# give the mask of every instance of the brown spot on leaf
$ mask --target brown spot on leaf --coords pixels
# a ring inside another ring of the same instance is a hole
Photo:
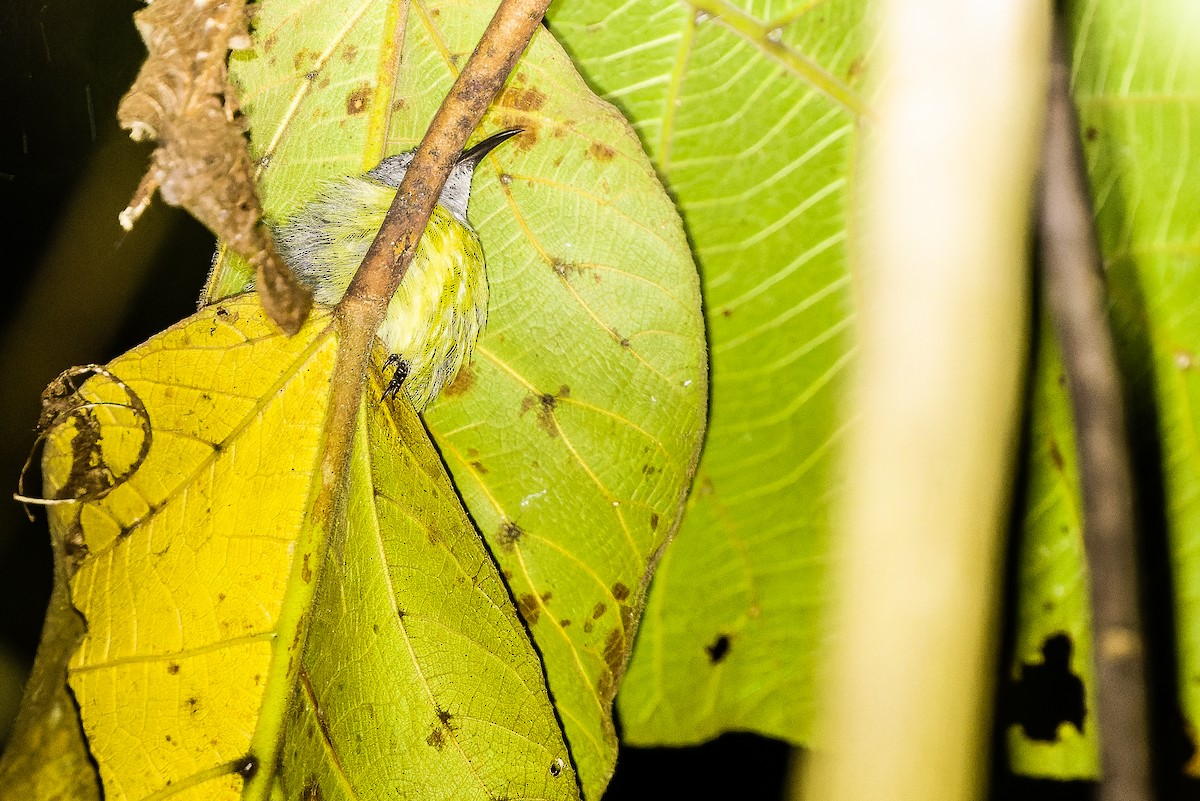
[[[180,672],[180,665],[177,663],[169,662],[166,669],[168,674],[175,675]]]
[[[501,525],[496,537],[498,545],[504,550],[508,552],[512,551],[521,538],[524,532],[518,525],[511,521],[504,521]],[[511,574],[506,576],[511,579]]]
[[[477,375],[473,366],[469,364],[463,366],[454,380],[444,387],[441,394],[446,397],[457,397],[462,395],[470,390],[476,382]]]
[[[624,644],[625,640],[623,631],[618,628],[613,628],[606,637],[603,652],[604,658],[609,670],[614,676],[618,675],[624,660]]]
[[[660,520],[658,513],[651,513],[650,517],[650,521],[651,529],[656,531],[658,527]]]
[[[572,621],[569,619],[564,619],[559,621],[559,626],[564,629],[570,626]]]
[[[1085,130],[1084,136],[1086,141],[1093,142],[1099,137],[1099,130],[1094,126],[1088,126]]]
[[[311,554],[305,553],[303,558],[302,569],[302,578],[305,583],[311,583],[312,577],[312,572],[310,568],[309,562]]]
[[[342,60],[347,63],[353,63],[358,54],[358,47],[352,44],[342,49],[341,54]]]
[[[479,474],[484,475],[488,474],[488,470],[484,464],[480,461],[476,460],[471,462],[471,465]]]
[[[371,98],[371,88],[369,84],[363,84],[354,90],[347,96],[346,103],[346,111],[348,115],[355,115],[365,112],[368,106]]]
[[[847,78],[852,80],[856,78],[864,72],[867,64],[866,59],[862,54],[851,62],[847,70]]]
[[[602,602],[597,602],[592,611],[592,618],[597,619],[601,618],[607,610],[607,606]]]
[[[445,732],[443,728],[435,725],[432,729],[426,740],[428,745],[440,751],[445,746]]]
[[[1053,437],[1048,440],[1048,455],[1055,468],[1062,473],[1065,469],[1064,459],[1057,442]]]
[[[533,87],[514,86],[505,90],[500,99],[499,104],[520,111],[536,111],[542,108],[547,98],[546,94]]]
[[[293,58],[293,66],[298,71],[303,70],[310,65],[316,62],[320,54],[305,48],[303,48],[296,52]]]
[[[597,141],[592,143],[587,150],[587,157],[601,163],[611,162],[615,158],[616,154],[615,149],[603,143]]]
[[[519,596],[518,601],[518,610],[525,621],[531,626],[537,623],[540,616],[540,607],[537,596],[530,593]]]
[[[630,591],[628,587],[621,582],[616,582],[612,588],[613,597],[619,602],[625,601],[630,596]]]
[[[272,34],[263,39],[263,49],[264,53],[270,53],[276,45],[278,41],[277,34]]]
[[[588,618],[583,625],[583,631],[586,633],[591,633],[594,628],[594,621]]]
[[[553,592],[549,591],[541,594],[541,602],[543,606],[548,605],[553,597]]]
[[[438,707],[436,712],[439,722],[445,727],[449,728],[453,717],[452,713],[447,710]]]

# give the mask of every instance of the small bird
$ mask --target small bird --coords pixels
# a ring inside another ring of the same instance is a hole
[[[386,366],[396,367],[384,396],[395,395],[402,387],[416,411],[421,412],[457,374],[470,357],[487,319],[488,289],[483,248],[467,216],[473,172],[485,155],[523,129],[507,129],[486,138],[460,154],[441,193],[406,274],[390,302],[378,334],[390,354]],[[312,289],[316,302],[330,306],[340,301],[380,227],[416,151],[409,151],[388,157],[367,173],[343,178],[323,186],[317,197],[275,230],[279,252],[303,284]]]

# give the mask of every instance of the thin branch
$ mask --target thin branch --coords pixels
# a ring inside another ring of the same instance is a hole
[[[1098,720],[1104,778],[1097,796],[1103,801],[1147,801],[1151,798],[1148,751],[1147,703],[1131,475],[1120,385],[1111,335],[1106,321],[1104,284],[1078,135],[1079,127],[1070,96],[1066,48],[1060,25],[1055,37],[1042,166],[1040,225],[1044,292],[1063,355],[1074,413],[1083,500],[1085,543],[1091,577],[1095,656],[1098,672]]]
[[[368,323],[373,322],[372,332],[382,320],[388,303],[401,281],[451,169],[468,138],[499,91],[536,30],[551,0],[506,0],[500,6],[471,57],[431,123],[400,186],[385,220],[347,292],[342,306],[366,301],[374,305]]]
[[[409,265],[451,169],[469,137],[504,84],[537,28],[551,0],[503,0],[464,68],[438,110],[416,152],[383,223],[336,312],[341,335],[329,419],[330,433],[323,474],[332,478],[317,499],[317,510],[330,512],[344,471],[361,394],[369,349],[389,303]]]

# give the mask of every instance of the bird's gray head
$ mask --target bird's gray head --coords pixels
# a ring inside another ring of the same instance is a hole
[[[467,210],[473,173],[480,161],[494,148],[508,139],[520,133],[524,129],[509,129],[492,135],[463,152],[453,167],[439,198],[439,203],[451,212],[461,222],[467,225]],[[378,166],[369,171],[368,175],[390,186],[398,188],[413,158],[414,151],[410,150],[384,159]]]

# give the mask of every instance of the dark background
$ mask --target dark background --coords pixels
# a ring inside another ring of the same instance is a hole
[[[41,389],[69,365],[106,361],[193,312],[213,251],[212,237],[189,216],[155,202],[130,234],[120,230],[116,220],[144,172],[149,147],[132,143],[115,123],[116,104],[135,76],[145,52],[130,19],[142,3],[124,0],[7,0],[0,9],[0,189],[0,211],[5,222],[5,290],[0,295],[0,555],[0,743],[4,738],[36,646],[51,582],[50,548],[42,514],[32,524],[10,495],[33,441]],[[784,744],[751,735],[735,733],[694,749],[624,749],[607,800],[659,799],[665,786],[676,799],[779,799],[785,786],[791,750]],[[991,797],[998,799],[1083,799],[1090,795],[1089,785],[1018,780],[1004,771],[1002,725],[997,725]],[[1165,797],[1200,798],[1197,783],[1164,789]],[[1171,715],[1170,701],[1160,691],[1160,719]],[[1161,676],[1158,685],[1173,688],[1172,676]],[[1161,767],[1169,776],[1174,757]],[[1009,714],[1001,694],[1001,715]]]

